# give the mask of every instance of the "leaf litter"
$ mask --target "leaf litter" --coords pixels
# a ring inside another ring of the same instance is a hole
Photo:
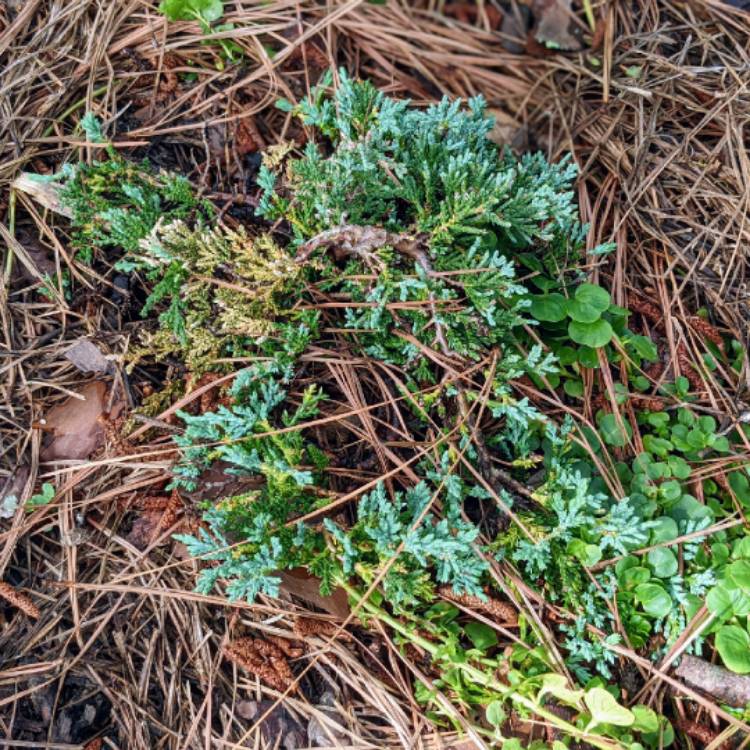
[[[659,57],[651,44],[667,44],[661,25],[673,23],[670,40],[679,55],[680,24],[684,22],[682,12],[665,3],[659,10],[650,4],[643,16],[649,18],[650,27],[639,31],[638,43],[631,50],[605,48],[604,63],[605,67],[604,90],[598,73],[590,74],[578,60],[571,66],[571,58],[537,60],[525,58],[501,60],[496,69],[488,68],[483,60],[496,53],[496,40],[486,40],[479,17],[462,17],[462,23],[477,24],[477,35],[468,39],[464,33],[461,38],[470,48],[459,63],[455,56],[454,46],[456,37],[452,28],[433,16],[420,16],[418,7],[414,9],[422,36],[391,46],[388,39],[400,39],[405,24],[412,17],[388,8],[363,7],[325,24],[337,31],[350,47],[347,53],[355,49],[362,60],[377,61],[368,63],[368,74],[381,77],[383,84],[405,92],[410,90],[428,92],[431,97],[441,89],[448,89],[453,95],[471,93],[467,81],[479,81],[480,88],[495,97],[515,116],[518,111],[515,96],[531,96],[523,120],[531,124],[531,136],[549,149],[571,146],[562,134],[569,131],[580,149],[581,159],[591,158],[583,189],[609,196],[607,178],[622,169],[627,179],[627,199],[635,199],[629,208],[623,212],[631,241],[638,243],[638,237],[653,237],[654,228],[661,225],[653,220],[654,206],[641,201],[637,189],[642,177],[634,171],[637,165],[627,152],[634,141],[632,135],[643,124],[636,114],[631,121],[615,109],[605,111],[600,121],[587,130],[586,118],[591,113],[584,108],[575,110],[565,104],[578,101],[581,83],[596,94],[593,100],[598,102],[613,91],[625,92],[624,97],[633,97],[640,104],[643,94],[628,88],[633,82],[627,71],[619,79],[616,70],[628,71],[636,64],[642,72],[637,85],[642,86],[649,61]],[[131,626],[123,621],[138,605],[140,622],[147,623],[150,617],[159,623],[159,631],[144,632],[156,644],[154,653],[166,654],[171,663],[180,663],[172,657],[181,653],[187,663],[200,658],[195,656],[203,646],[198,637],[184,634],[189,630],[183,626],[187,620],[218,623],[216,632],[221,634],[221,627],[228,627],[229,620],[219,605],[204,605],[187,595],[171,600],[176,603],[170,608],[163,607],[164,601],[153,593],[134,590],[119,602],[114,596],[101,587],[100,579],[89,578],[89,582],[97,579],[98,590],[87,593],[80,591],[74,595],[94,610],[116,621],[112,623],[134,654],[139,654],[143,644],[144,631],[134,622]],[[695,224],[693,217],[702,213],[703,209],[698,202],[699,210],[684,208],[682,212],[669,218],[676,224],[670,228],[671,239],[665,240],[667,248],[673,246],[680,233],[688,237],[688,246],[678,245],[673,257],[684,267],[697,270],[690,278],[699,289],[706,289],[713,300],[726,293],[730,301],[726,306],[716,302],[713,312],[731,329],[741,329],[744,321],[738,291],[744,271],[742,263],[721,262],[722,253],[712,249],[710,240],[713,229],[709,220],[701,227]],[[382,746],[407,746],[402,738],[409,735],[410,724],[402,718],[398,708],[372,685],[368,691],[350,688],[349,701],[359,712],[357,735],[363,737],[377,737]],[[158,734],[161,726],[179,727],[179,719],[168,711],[162,715],[163,704],[155,702],[137,687],[115,696],[106,684],[90,681],[91,689],[104,691],[115,702],[117,732],[135,747],[149,747],[153,742],[143,734],[140,724],[143,709],[147,712],[153,733]],[[217,152],[210,161],[201,162],[202,157],[193,158],[192,145],[177,140],[160,151],[157,144],[154,149],[159,157],[181,165],[184,171],[206,179],[209,193],[240,196],[246,191],[243,182],[252,168],[245,165],[231,169],[233,183],[227,184],[230,170]],[[114,472],[108,476],[98,477],[94,485],[79,483],[75,491],[82,493],[75,502],[80,503],[103,496],[104,500],[97,500],[107,522],[96,542],[100,547],[99,559],[107,568],[111,581],[123,580],[127,582],[130,571],[124,562],[103,553],[112,538],[110,528],[116,529],[116,516],[106,508],[111,499],[107,493],[126,489],[128,482],[144,479],[137,474],[131,478]],[[59,460],[83,460],[95,454],[103,445],[103,436],[92,437],[91,415],[78,424],[72,416],[80,401],[68,404],[58,426],[62,437],[70,438]],[[709,186],[705,193],[709,197],[718,195],[731,196],[737,193],[739,183],[732,173],[731,153],[721,155],[718,168],[709,168],[697,178]],[[23,323],[13,330],[13,341],[5,342],[10,350],[22,350],[26,341],[24,331],[34,330],[34,336],[51,330],[43,320],[30,310],[15,306],[11,311],[14,319]],[[695,100],[702,103],[698,108],[700,117],[710,113],[710,117],[733,116],[711,109],[711,100],[704,96],[702,76],[710,77],[713,73],[699,60],[690,60],[686,63],[680,59],[676,64],[690,68],[696,90]],[[115,36],[141,49],[146,59],[156,59],[150,48],[152,39],[141,30],[141,19],[131,21],[125,16],[120,21]],[[130,673],[122,667],[120,658],[114,658],[108,645],[97,642],[82,659],[92,658],[96,671],[110,663],[110,674],[119,675],[123,685],[129,685]],[[539,120],[550,117],[547,105],[556,95],[560,95],[564,112],[576,112],[581,119],[569,122],[570,128],[559,128],[559,134],[550,138],[548,126],[540,126]],[[319,664],[325,679],[336,681],[337,674],[353,685],[364,685],[358,667],[341,651],[335,669],[325,662]],[[713,23],[723,30],[734,29],[739,22],[735,16],[727,15],[720,9],[709,7],[688,18],[695,28],[710,28]],[[85,2],[71,10],[70,17],[54,22],[63,25],[73,40],[78,43],[87,36],[90,22],[85,13]],[[690,185],[697,179],[689,173],[690,164],[666,165],[665,180],[657,180],[657,191],[670,190],[675,185]],[[679,321],[670,314],[665,315],[661,310],[670,310],[670,305],[665,304],[665,288],[658,284],[648,290],[649,298],[659,300],[658,311],[665,331],[672,331]],[[635,244],[636,265],[641,264],[650,278],[660,278],[663,272],[651,250]],[[50,40],[29,26],[25,40],[26,47],[20,45],[13,53],[21,57],[30,51],[36,57]],[[706,739],[705,725],[700,722],[701,710],[711,716],[712,704],[707,701],[699,706],[698,721],[684,721],[685,733],[699,741],[709,741],[716,736]],[[624,18],[617,11],[605,21],[612,26],[614,39],[634,34],[632,20]],[[10,575],[24,574],[29,581],[40,582],[39,574],[43,566],[22,561],[14,562]],[[725,213],[720,201],[716,212],[727,218],[723,230],[733,241],[742,237],[742,230],[731,215]],[[259,118],[265,136],[285,126],[278,114],[271,111]],[[164,119],[152,128],[154,134],[179,120],[186,113],[176,108],[156,114]],[[608,210],[602,219],[597,218],[592,231],[606,234],[607,216],[617,215],[619,204],[615,198],[609,199]],[[157,688],[157,658],[142,663],[145,684]],[[694,342],[678,349],[683,369],[692,374]],[[275,85],[280,81],[293,86],[295,82],[293,67],[285,71],[282,67],[270,74]],[[103,40],[97,48],[124,67],[124,59],[116,42],[108,47]],[[562,23],[565,12],[554,15],[555,24],[551,24],[550,41],[571,30]],[[185,578],[168,571],[160,573],[180,591],[187,591],[191,587]],[[638,283],[637,273],[629,266],[616,280],[619,284]],[[75,104],[69,99],[76,94],[76,87],[71,87],[68,101],[50,103],[50,109],[62,115],[64,106]],[[155,557],[155,563],[143,561],[142,573],[153,575],[153,565],[162,566],[169,564],[163,557]],[[109,409],[105,396],[97,397],[90,402],[97,404],[95,421]],[[530,85],[542,72],[551,74],[550,82],[535,92]],[[385,730],[370,718],[376,707],[394,729]],[[49,554],[56,555],[61,561],[68,552],[51,541],[45,540]],[[91,448],[76,456],[74,435],[77,431]],[[195,704],[191,696],[185,715],[198,715],[191,710],[202,700],[199,681],[194,681],[195,695],[201,697]],[[260,615],[240,609],[253,627],[265,627]],[[66,593],[59,595],[52,591],[50,605],[69,607]],[[183,652],[175,644],[183,637],[196,638],[193,649]],[[25,94],[25,82],[11,78],[11,91],[14,95]],[[701,192],[680,187],[677,193],[688,196],[688,201],[702,198]],[[275,605],[275,615],[292,620],[291,611],[283,604]],[[598,129],[603,119],[616,135],[608,140],[602,138],[603,133]],[[186,111],[208,111],[199,95]],[[246,691],[230,679],[227,697]],[[179,42],[182,31],[164,26],[165,33]],[[721,37],[701,36],[698,43],[709,46]],[[207,641],[209,650],[215,655],[219,646],[216,637]],[[93,86],[99,74],[93,64],[88,71]],[[208,674],[217,674],[207,661],[198,665]],[[380,34],[381,49],[389,49],[393,54],[386,60],[377,46]],[[39,664],[43,664],[48,654],[36,650],[35,654]],[[387,652],[397,660],[398,649],[388,643]],[[211,60],[208,48],[197,51],[204,60]],[[30,119],[18,127],[29,128],[39,127]],[[667,137],[663,142],[656,140],[657,147],[666,149],[670,143]],[[87,573],[82,569],[77,572],[79,582],[85,582]],[[192,730],[186,725],[182,731],[182,737],[190,738]],[[65,386],[84,394],[77,384],[67,382]],[[296,28],[297,19],[288,15],[289,28]],[[444,744],[453,738],[446,731],[439,741]],[[411,696],[400,694],[405,706],[410,706]],[[456,76],[445,72],[465,69],[464,75]],[[45,442],[55,444],[56,436],[46,436]],[[278,702],[272,699],[264,709],[278,706]],[[605,141],[599,152],[591,144]],[[61,676],[59,683],[62,689],[70,690]],[[695,379],[694,386],[703,390],[704,383]],[[94,53],[92,49],[80,55],[81,60]],[[193,170],[196,163],[202,163],[202,173]],[[28,683],[22,679],[17,686],[21,691]],[[202,728],[209,734],[214,731],[205,723]],[[723,402],[726,395],[719,392],[716,398]],[[76,679],[92,679],[80,672]],[[670,694],[661,685],[660,696]],[[710,79],[707,90],[716,90]],[[723,261],[731,261],[734,257],[731,252]],[[232,700],[228,698],[223,706],[232,706]],[[70,65],[70,60],[61,60],[61,65]],[[6,183],[10,176],[6,168],[4,175]],[[51,304],[46,312],[50,314],[55,309]],[[73,638],[74,630],[63,631]],[[658,192],[664,200],[670,194]],[[723,127],[724,123],[714,119],[716,125]],[[159,451],[159,444],[148,449]],[[25,158],[30,160],[35,154],[29,153]],[[148,84],[147,75],[143,74],[144,83]],[[397,688],[390,695],[400,695]],[[186,698],[181,696],[177,700],[182,703]],[[61,360],[64,356],[58,352],[56,356]],[[13,70],[3,74],[13,76]],[[47,413],[48,420],[52,413],[51,408]],[[230,617],[238,616],[235,609]],[[65,345],[74,343],[72,337]],[[310,11],[315,18],[317,11]],[[53,47],[48,52],[55,54]]]
[[[41,422],[41,427],[47,435],[46,444],[41,448],[40,458],[43,462],[47,462],[88,459],[105,445],[106,433],[104,423],[109,419],[116,419],[122,412],[125,405],[121,398],[112,397],[112,391],[105,381],[94,381],[84,386],[77,394],[70,396],[61,403],[51,408]]]

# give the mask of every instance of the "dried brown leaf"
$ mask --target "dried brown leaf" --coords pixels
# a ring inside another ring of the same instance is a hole
[[[571,7],[571,0],[535,0],[532,6],[534,14],[537,20],[535,35],[536,40],[553,48],[570,51],[582,49],[581,41],[572,33],[573,21],[573,15]]]
[[[106,358],[99,348],[92,342],[88,339],[82,338],[77,341],[66,351],[65,356],[79,370],[84,373],[109,373],[113,368],[112,362]]]
[[[337,588],[330,595],[325,596],[320,593],[320,581],[301,568],[296,568],[281,573],[282,590],[290,594],[294,595],[332,615],[341,620],[346,619],[350,613],[350,609],[347,596],[343,589]]]
[[[103,446],[105,441],[105,431],[99,419],[106,413],[108,390],[107,385],[101,381],[94,381],[81,388],[80,394],[83,398],[70,397],[50,410],[43,422],[44,427],[52,433],[52,438],[42,450],[40,456],[43,462],[86,459]],[[124,405],[121,401],[113,404],[110,414],[116,416],[121,412]]]

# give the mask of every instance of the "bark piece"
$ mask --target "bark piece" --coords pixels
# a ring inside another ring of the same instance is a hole
[[[733,707],[744,707],[750,700],[750,676],[736,674],[722,667],[693,656],[684,655],[674,674],[685,681],[689,686]]]

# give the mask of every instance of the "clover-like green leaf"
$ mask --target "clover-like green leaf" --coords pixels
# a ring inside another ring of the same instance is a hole
[[[43,483],[40,493],[35,494],[30,497],[27,502],[27,506],[32,507],[38,507],[48,505],[55,498],[55,489],[53,485],[49,483]]]
[[[573,320],[568,327],[568,332],[573,341],[579,344],[595,348],[599,348],[604,346],[610,342],[614,334],[614,332],[609,322],[602,319],[598,319],[591,323],[586,323]]]
[[[750,673],[750,636],[746,630],[736,625],[725,625],[720,628],[716,635],[715,642],[716,647],[725,665],[734,672],[741,674]]]
[[[496,631],[486,624],[479,622],[470,622],[464,628],[467,635],[476,649],[484,651],[498,644],[498,639]]]
[[[674,553],[666,547],[658,547],[649,552],[647,558],[649,564],[652,568],[655,576],[666,579],[676,575],[678,568],[678,562]]]
[[[750,481],[745,470],[737,470],[728,474],[728,480],[731,488],[737,498],[743,506],[750,507]]]
[[[544,322],[559,322],[565,319],[567,312],[567,300],[561,293],[550,293],[542,295],[533,295],[531,298],[531,304],[529,308],[530,313],[536,320]]]
[[[623,420],[618,420],[615,414],[605,414],[599,419],[598,424],[602,437],[606,443],[615,447],[622,447],[626,445],[632,436],[632,429],[627,421]]]
[[[608,309],[611,303],[611,298],[609,293],[601,287],[590,283],[583,283],[575,291],[574,299],[596,310],[601,314]]]
[[[644,732],[654,732],[658,731],[659,725],[659,718],[654,710],[646,706],[640,705],[635,705],[631,710],[635,718],[632,728],[637,731]]]
[[[747,615],[750,611],[750,598],[745,595],[740,589],[732,588],[721,581],[719,584],[710,589],[706,597],[706,606],[708,610],[716,616],[717,620],[728,619],[735,615],[740,616]]]
[[[575,298],[567,302],[567,315],[574,321],[585,323],[592,323],[601,318],[601,311],[589,304],[579,299]]]
[[[744,559],[740,559],[732,563],[727,570],[729,578],[736,588],[741,589],[745,594],[750,594],[750,560]]]
[[[159,6],[159,10],[171,21],[186,20],[201,20],[209,24],[218,20],[222,17],[224,10],[222,0],[162,0]]]
[[[486,708],[485,712],[488,723],[495,727],[500,727],[505,723],[507,716],[501,701],[496,700],[489,703]]]
[[[644,583],[637,586],[635,590],[636,597],[643,607],[644,611],[651,616],[660,618],[668,615],[672,608],[673,603],[671,598],[667,591],[660,585],[652,583]]]

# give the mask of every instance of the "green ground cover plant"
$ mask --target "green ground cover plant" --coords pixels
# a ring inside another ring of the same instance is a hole
[[[342,587],[363,624],[373,617],[391,628],[401,642],[422,648],[432,661],[433,685],[417,681],[416,695],[437,723],[451,724],[461,712],[479,732],[511,750],[519,741],[508,733],[510,712],[540,718],[557,729],[556,748],[576,741],[603,748],[664,747],[674,735],[668,721],[644,705],[628,706],[617,684],[619,646],[659,659],[696,618],[712,618],[690,650],[716,649],[727,668],[749,673],[750,546],[740,512],[750,503],[748,468],[737,457],[745,436],[741,425],[721,430],[715,419],[692,408],[686,378],[654,385],[644,370],[659,359],[658,348],[603,286],[591,282],[586,269],[609,250],[605,245],[588,254],[572,188],[576,170],[569,161],[551,165],[539,154],[517,158],[488,139],[492,126],[482,99],[419,108],[342,75],[334,91],[329,77],[300,105],[282,102],[315,135],[301,153],[287,147],[268,154],[259,175],[258,225],[247,229],[221,225],[184,179],[116,156],[65,170],[63,199],[73,213],[73,240],[85,252],[116,253],[119,269],[142,276],[150,292],[142,312],[159,314],[133,357],[151,363],[177,351],[191,373],[235,373],[220,405],[198,414],[183,413],[172,486],[193,492],[207,469],[221,464],[229,475],[255,479],[252,489],[204,504],[202,529],[180,539],[202,564],[197,588],[206,594],[219,587],[233,600],[278,595],[284,570],[303,568],[319,580],[323,595]],[[498,646],[498,633],[439,597],[440,588],[482,601],[517,591],[521,583],[555,608],[562,662],[551,652],[537,623],[521,614],[519,639],[509,653]],[[342,356],[384,384],[360,395],[373,434],[336,415],[349,391],[326,363]],[[380,473],[365,480],[352,457],[346,482],[321,423],[336,425],[380,457]],[[604,396],[591,421],[580,419],[579,406],[592,397],[592,376]],[[550,395],[567,407],[550,414],[532,393]],[[621,376],[607,391],[603,366]],[[711,464],[721,465],[721,481],[704,476]],[[438,690],[449,697],[453,710],[438,701]]]

